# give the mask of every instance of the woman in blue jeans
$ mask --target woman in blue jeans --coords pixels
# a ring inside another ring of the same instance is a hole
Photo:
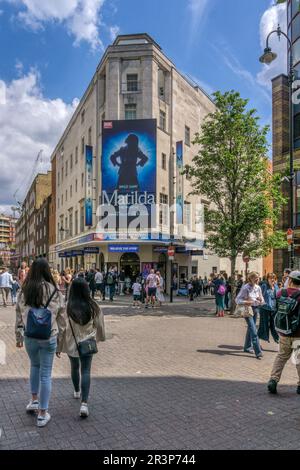
[[[60,351],[68,354],[71,366],[71,376],[74,388],[73,396],[76,400],[81,398],[80,417],[85,418],[89,416],[88,404],[88,400],[90,388],[90,380],[93,355],[79,356],[78,344],[93,337],[97,342],[105,340],[104,320],[102,312],[95,300],[91,298],[89,286],[87,282],[82,278],[78,278],[73,281],[70,289],[67,307],[67,312],[68,320],[62,346],[57,352],[57,356],[60,357]]]
[[[22,289],[19,295],[16,308],[16,344],[18,348],[22,348],[25,342],[25,348],[30,360],[30,385],[32,398],[26,408],[26,412],[38,412],[37,423],[37,427],[45,427],[51,418],[48,410],[51,391],[51,378],[53,361],[57,346],[61,343],[66,325],[64,314],[65,305],[62,295],[57,289],[47,261],[44,257],[33,262],[33,263],[23,284]],[[47,307],[47,322],[41,327],[47,329],[46,333],[40,331],[40,327],[36,319],[45,312],[45,307]]]
[[[245,319],[247,325],[247,329],[244,347],[244,352],[248,353],[252,353],[253,349],[257,359],[261,359],[263,357],[261,348],[257,332],[256,322],[259,311],[259,307],[265,303],[260,286],[258,285],[259,279],[259,275],[255,272],[251,272],[248,277],[248,283],[243,286],[240,291],[236,299],[236,305],[246,305],[252,307],[253,316]]]

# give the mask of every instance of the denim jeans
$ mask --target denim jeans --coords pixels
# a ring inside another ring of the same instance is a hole
[[[93,357],[93,354],[85,357],[80,358],[74,357],[69,357],[71,365],[71,376],[75,392],[80,392],[80,365],[81,367],[81,396],[82,402],[87,403],[89,395],[90,385],[91,366]]]
[[[51,378],[53,362],[57,346],[57,337],[52,337],[48,340],[41,340],[30,338],[25,336],[25,347],[30,360],[30,381],[31,393],[39,395],[39,408],[42,410],[48,410],[52,383]]]
[[[109,292],[110,300],[113,300],[115,293],[115,285],[113,284],[111,285],[109,285]]]
[[[256,325],[257,317],[259,309],[256,307],[251,307],[253,308],[254,316],[249,318],[246,318],[245,320],[248,326],[245,341],[244,347],[244,351],[248,350],[253,346],[254,351],[256,355],[257,356],[261,354],[262,352],[259,341]]]

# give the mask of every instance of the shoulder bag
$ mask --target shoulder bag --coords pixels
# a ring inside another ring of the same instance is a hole
[[[234,315],[238,317],[245,318],[249,318],[254,316],[253,310],[251,306],[240,304],[241,305],[237,305],[235,311]]]
[[[81,358],[98,353],[97,343],[95,339],[96,338],[90,338],[85,340],[78,343],[75,336],[71,321],[70,322],[70,317],[68,317],[73,337],[75,341],[79,356]]]

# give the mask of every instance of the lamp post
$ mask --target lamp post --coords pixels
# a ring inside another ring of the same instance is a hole
[[[296,72],[293,65],[293,46],[291,41],[287,34],[282,31],[279,24],[277,30],[274,30],[269,33],[266,40],[266,47],[263,54],[260,58],[259,61],[268,65],[272,63],[277,58],[277,54],[272,51],[269,45],[270,38],[273,34],[277,34],[279,41],[282,35],[287,39],[289,46],[289,71],[288,75],[290,108],[289,113],[289,132],[290,130],[289,151],[290,155],[289,162],[289,174],[288,178],[290,185],[290,229],[294,230],[294,180],[295,176],[294,169],[294,123],[293,100],[293,84],[296,77]],[[290,255],[290,268],[294,269],[294,244],[291,244]]]

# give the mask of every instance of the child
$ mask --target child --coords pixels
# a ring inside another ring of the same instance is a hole
[[[88,283],[83,278],[77,277],[70,286],[67,308],[67,324],[65,334],[61,344],[58,344],[57,353],[58,358],[61,352],[68,354],[71,366],[71,376],[74,388],[74,399],[81,399],[80,417],[85,418],[89,416],[88,403],[91,375],[91,367],[93,356],[97,351],[96,343],[105,340],[105,336],[104,319],[103,314],[98,305],[91,297]],[[91,342],[90,353],[84,354],[79,354],[81,344]]]
[[[17,297],[17,291],[19,290],[20,286],[18,281],[16,277],[17,276],[13,276],[13,280],[11,289],[12,305],[16,305]]]
[[[133,289],[133,305],[134,307],[138,306],[141,301],[141,296],[142,286],[138,277],[132,287]]]

